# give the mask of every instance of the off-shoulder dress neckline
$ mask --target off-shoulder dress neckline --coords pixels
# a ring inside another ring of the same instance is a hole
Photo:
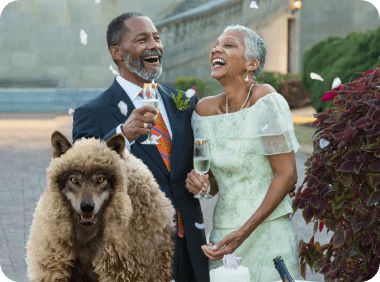
[[[257,100],[255,104],[247,108],[245,108],[235,112],[226,114],[227,113],[221,114],[212,115],[206,116],[200,116],[194,109],[194,112],[193,113],[197,115],[197,116],[202,118],[211,117],[217,117],[229,115],[233,115],[238,113],[242,113],[242,112],[250,109],[255,107],[260,101],[269,95],[276,94],[280,94],[276,92],[272,92],[265,95],[266,96],[261,97]]]

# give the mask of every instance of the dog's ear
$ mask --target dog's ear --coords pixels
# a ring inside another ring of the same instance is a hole
[[[51,138],[52,146],[52,154],[53,158],[57,158],[66,153],[72,146],[71,142],[67,139],[67,137],[60,132],[58,131],[54,131]]]
[[[112,150],[116,151],[122,158],[124,157],[125,143],[125,139],[122,134],[122,132],[111,137],[107,142],[107,146]]]

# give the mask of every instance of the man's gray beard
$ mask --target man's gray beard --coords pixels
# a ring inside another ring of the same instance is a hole
[[[131,72],[136,74],[143,79],[146,80],[150,81],[159,77],[162,73],[162,66],[161,61],[158,67],[150,67],[154,70],[152,71],[154,72],[150,73],[145,69],[143,62],[141,58],[135,58],[137,57],[131,58],[131,57],[130,53],[124,56],[124,61],[126,65],[126,66]]]

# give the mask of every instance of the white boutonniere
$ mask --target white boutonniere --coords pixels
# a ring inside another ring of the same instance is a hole
[[[126,116],[127,116],[128,108],[126,104],[124,103],[126,102],[120,101],[118,105],[119,108],[121,113]]]
[[[178,110],[183,111],[190,107],[189,102],[191,97],[196,93],[194,89],[188,89],[185,93],[185,97],[188,99],[183,99],[183,93],[181,90],[178,95],[179,96],[175,96],[172,92],[171,95],[172,97],[176,107]]]

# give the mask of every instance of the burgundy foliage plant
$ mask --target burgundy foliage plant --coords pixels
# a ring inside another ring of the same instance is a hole
[[[334,107],[325,110],[316,116],[317,120],[312,124],[318,128],[313,136],[314,152],[305,164],[307,168],[305,181],[298,189],[293,204],[294,212],[301,208],[305,222],[314,224],[314,233],[323,231],[333,232],[333,236],[328,244],[321,246],[319,242],[314,242],[314,235],[307,244],[302,239],[299,251],[301,259],[301,273],[305,280],[306,264],[325,276],[325,281],[367,281],[376,275],[379,267],[380,244],[380,97],[380,64],[375,70],[362,73],[363,78],[342,85],[328,92],[333,96]]]

